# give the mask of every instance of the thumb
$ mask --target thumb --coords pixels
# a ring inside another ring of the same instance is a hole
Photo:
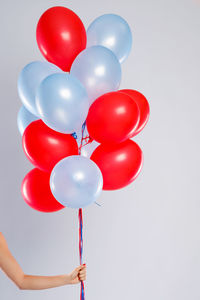
[[[79,266],[73,270],[71,274],[72,279],[75,279],[78,275],[79,271],[81,270],[82,266]]]

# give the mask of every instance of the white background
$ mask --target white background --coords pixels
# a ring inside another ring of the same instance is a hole
[[[21,180],[32,167],[22,151],[21,138],[16,125],[17,112],[21,104],[17,94],[17,80],[20,70],[30,61],[43,59],[37,47],[35,36],[35,28],[40,15],[50,6],[63,5],[72,9],[80,16],[86,27],[98,16],[105,13],[116,13],[125,18],[131,26],[133,34],[133,49],[128,59],[123,65],[123,76],[121,88],[133,88],[143,93],[149,101],[151,109],[151,115],[149,123],[145,129],[136,139],[144,153],[144,164],[142,172],[136,181],[124,189],[112,192],[103,192],[99,201],[103,207],[93,205],[84,211],[84,259],[88,268],[88,277],[86,285],[86,300],[120,300],[124,299],[145,300],[200,300],[199,282],[200,276],[200,204],[199,191],[200,143],[199,138],[200,112],[200,1],[190,0],[134,0],[112,1],[104,0],[98,1],[80,0],[74,1],[28,0],[8,1],[0,1],[0,104],[0,186],[1,190],[0,207],[0,229],[4,234],[12,252],[26,273],[30,274],[51,275],[69,272],[78,264],[78,220],[76,210],[66,209],[54,214],[43,214],[35,211],[28,207],[21,197],[20,190]],[[0,272],[0,300],[32,300],[79,299],[79,286],[70,286],[44,291],[20,291]]]

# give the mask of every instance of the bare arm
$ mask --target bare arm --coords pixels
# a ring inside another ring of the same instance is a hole
[[[75,284],[80,282],[80,280],[86,280],[86,266],[82,265],[76,268],[72,273],[63,275],[53,276],[40,276],[26,275],[10,252],[5,239],[2,233],[0,233],[0,267],[9,278],[21,289],[37,290],[50,288],[57,287],[69,284]]]

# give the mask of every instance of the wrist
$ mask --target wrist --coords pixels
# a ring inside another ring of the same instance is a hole
[[[65,274],[64,276],[63,274],[64,282],[65,285],[72,283],[69,281],[71,281],[70,279],[70,275],[69,274]]]

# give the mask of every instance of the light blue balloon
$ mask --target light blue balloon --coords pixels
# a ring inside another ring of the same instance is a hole
[[[114,52],[121,64],[126,58],[127,58],[131,50],[132,46],[132,35],[131,30],[127,22],[123,18],[118,15],[112,14],[105,14],[95,19],[90,25],[87,31],[87,47],[96,45],[100,45],[108,48]]]
[[[72,65],[70,73],[80,80],[81,83],[83,84],[87,91],[90,103],[90,104],[94,102],[98,97],[108,92],[114,91],[118,90],[121,80],[121,66],[117,58],[114,53],[110,50],[102,46],[93,46],[84,50],[77,56]]]
[[[65,73],[59,74],[58,73],[49,76],[43,80],[38,89],[36,95],[36,103],[37,109],[41,118],[45,124],[54,130],[63,133],[72,133],[80,128],[84,122],[86,118],[88,113],[89,105],[87,93],[83,86],[73,75]]]
[[[38,120],[38,118],[34,115],[29,112],[24,106],[21,106],[21,107],[18,113],[17,120],[18,128],[21,135],[23,135],[24,132],[27,126],[31,123],[36,120]]]
[[[19,76],[18,81],[18,92],[22,102],[26,108],[28,110],[33,114],[37,116],[38,116],[38,113],[36,107],[35,101],[36,91],[41,82],[48,76],[54,73],[62,72],[62,70],[58,68],[58,67],[51,63],[47,62],[34,61],[25,66],[22,70]]]
[[[83,208],[95,202],[100,195],[103,185],[103,181],[102,174],[98,166],[93,161],[88,158],[82,156],[76,155],[72,155],[61,160],[53,169],[50,178],[50,187],[53,194],[57,201],[63,205],[72,208]]]

